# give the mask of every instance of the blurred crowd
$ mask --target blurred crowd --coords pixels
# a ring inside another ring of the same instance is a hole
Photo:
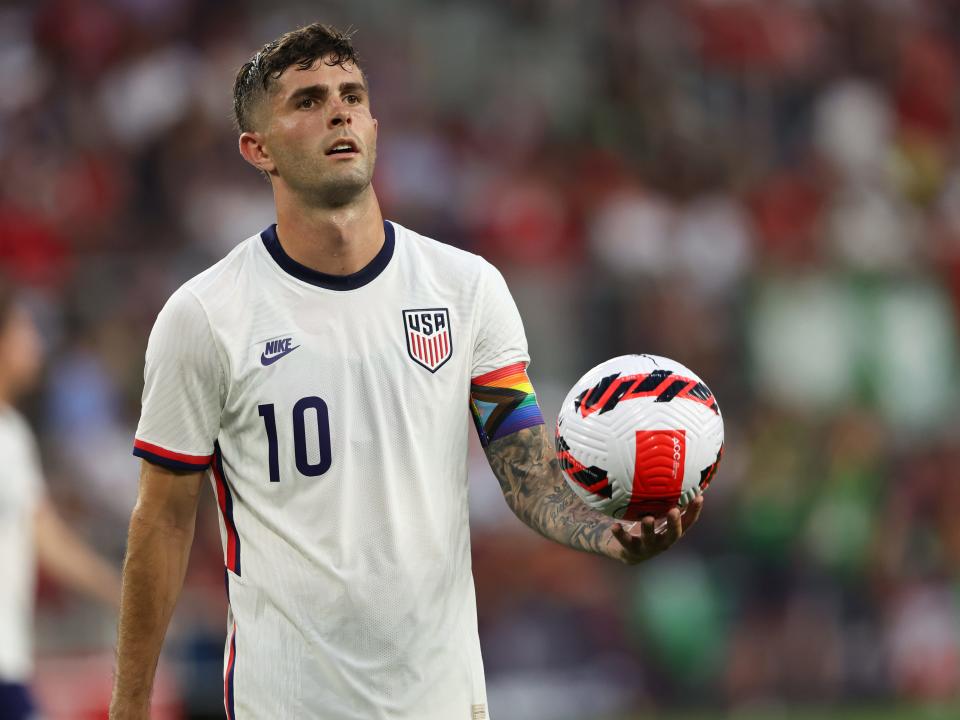
[[[531,377],[551,423],[568,388],[586,369],[614,355],[644,351],[676,358],[707,380],[726,421],[727,451],[697,528],[666,556],[633,569],[549,545],[511,516],[477,446],[472,456],[473,545],[481,629],[492,712],[500,720],[589,720],[674,707],[741,708],[947,700],[960,692],[960,414],[957,409],[960,292],[960,3],[953,0],[437,0],[240,3],[221,0],[48,0],[0,7],[0,268],[24,285],[50,351],[44,382],[25,408],[41,437],[50,491],[71,523],[120,563],[138,467],[129,452],[138,415],[145,344],[155,315],[173,289],[274,220],[270,186],[239,157],[231,118],[233,73],[260,45],[292,27],[316,20],[354,27],[380,130],[376,187],[388,219],[485,256],[504,271],[524,318],[532,355]],[[226,620],[215,504],[206,497],[184,594],[168,642],[159,691],[171,717],[222,714],[221,652]],[[86,717],[78,703],[101,704],[102,691],[67,695],[63,688],[102,686],[115,619],[41,582],[37,625],[40,695],[53,717]]]

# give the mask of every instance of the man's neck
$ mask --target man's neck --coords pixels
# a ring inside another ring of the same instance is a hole
[[[276,196],[277,212],[277,235],[283,249],[293,260],[313,270],[332,275],[349,275],[362,269],[376,257],[384,242],[383,219],[375,193],[371,186],[352,204],[339,208],[307,208],[288,197]]]

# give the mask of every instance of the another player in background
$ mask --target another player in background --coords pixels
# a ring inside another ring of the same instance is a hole
[[[0,457],[2,464],[0,471],[0,719],[16,720],[34,717],[36,712],[28,687],[33,667],[32,633],[36,564],[66,586],[86,593],[114,607],[119,606],[120,586],[119,573],[97,555],[66,526],[47,497],[33,433],[24,419],[13,406],[17,399],[33,385],[41,367],[41,345],[34,325],[26,309],[18,303],[13,286],[0,277]]]
[[[147,350],[143,406],[134,452],[142,458],[139,498],[131,520],[121,612],[117,674],[111,716],[114,720],[147,719],[151,684],[164,637],[186,570],[201,483],[209,468],[219,505],[229,609],[224,665],[225,710],[228,718],[483,720],[488,718],[470,559],[466,474],[470,408],[483,445],[509,505],[523,522],[553,541],[633,564],[668,548],[699,515],[699,500],[683,520],[672,510],[665,535],[656,535],[649,517],[632,532],[586,507],[566,486],[526,372],[529,359],[521,320],[502,276],[484,260],[383,220],[372,182],[378,126],[371,113],[367,83],[348,38],[329,27],[313,24],[272,41],[238,72],[234,96],[241,154],[271,181],[279,222],[244,241],[227,257],[174,292],[156,321]]]

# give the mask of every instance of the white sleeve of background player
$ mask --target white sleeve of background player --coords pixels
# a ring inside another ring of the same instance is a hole
[[[34,509],[46,493],[46,485],[36,437],[26,420],[18,415],[24,453],[24,466],[14,470],[21,473],[26,486],[28,501]]]
[[[471,379],[517,363],[529,364],[529,358],[527,342],[520,314],[504,279],[495,267],[484,261],[483,266],[484,275],[478,300],[478,328],[474,343],[471,372]]]
[[[27,433],[27,442],[29,446],[27,466],[24,470],[28,478],[30,496],[32,503],[36,506],[46,493],[46,485],[43,472],[39,449],[37,445],[36,439],[29,427],[25,425],[25,429]]]
[[[200,471],[206,469],[211,462],[219,430],[224,388],[224,375],[221,361],[206,314],[196,296],[182,287],[169,300],[157,318],[149,339],[146,355],[142,408],[133,451],[135,455],[172,469]]]

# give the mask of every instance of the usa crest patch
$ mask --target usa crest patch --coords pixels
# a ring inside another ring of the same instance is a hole
[[[417,363],[433,373],[452,357],[452,335],[450,325],[449,312],[447,308],[420,309],[403,310],[403,315],[408,355]]]

